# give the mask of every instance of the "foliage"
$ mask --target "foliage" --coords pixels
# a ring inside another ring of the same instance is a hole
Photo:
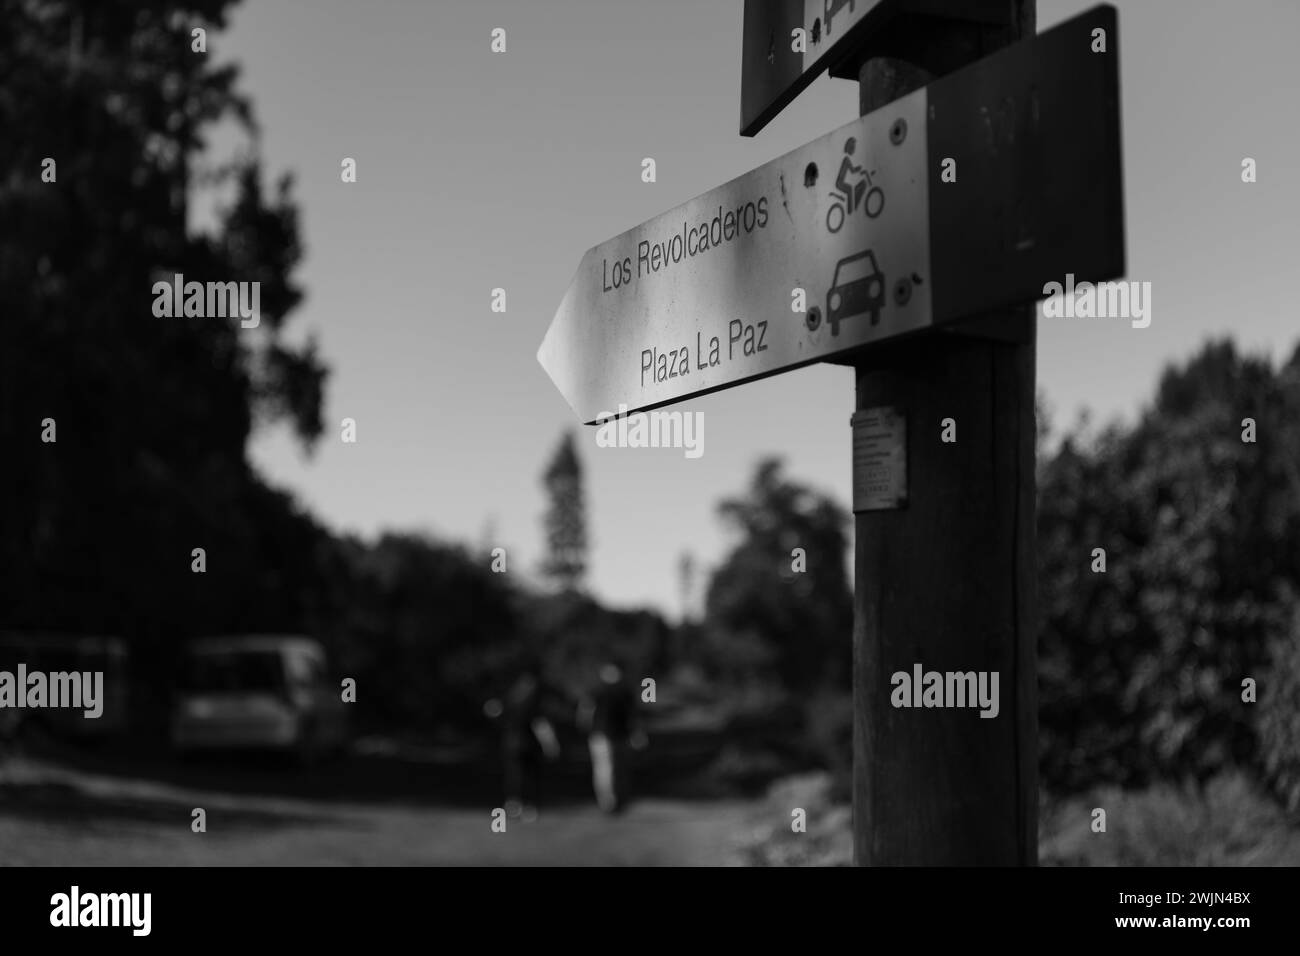
[[[296,211],[287,179],[266,196],[259,161],[250,155],[205,176],[233,194],[210,234],[187,228],[187,206],[205,130],[227,119],[255,138],[250,105],[235,89],[236,70],[190,50],[192,25],[221,26],[230,3],[195,0],[181,3],[5,3],[0,41],[0,124],[6,131],[0,153],[0,295],[5,347],[0,353],[0,442],[6,450],[2,497],[0,614],[16,622],[47,618],[55,606],[67,624],[162,639],[194,623],[205,630],[233,627],[287,571],[280,545],[311,548],[313,535],[283,497],[266,490],[251,473],[243,452],[254,418],[287,418],[305,443],[319,434],[323,372],[311,347],[291,348],[279,334],[302,295],[290,275],[300,256]],[[153,281],[177,272],[197,280],[261,281],[261,326],[254,335],[234,319],[158,318],[152,314]],[[198,590],[187,576],[192,547],[206,547],[212,574]],[[56,420],[57,444],[38,440],[46,417]],[[41,181],[44,156],[57,160],[55,182]],[[268,608],[292,617],[295,606],[279,598]]]
[[[610,662],[618,664],[639,693],[642,678],[653,675],[660,682],[668,664],[671,628],[657,612],[642,609],[622,610],[607,608],[588,596],[572,592],[564,592],[554,595],[521,595],[520,600],[524,611],[521,638],[523,655],[541,662],[545,678],[570,696],[575,696],[594,685],[600,665]]]
[[[846,568],[848,516],[831,498],[785,476],[779,459],[760,460],[746,494],[721,502],[717,511],[739,539],[710,579],[696,656],[719,683],[719,694],[737,702],[757,693],[766,712],[794,711],[784,728],[771,727],[754,746],[781,749],[798,764],[810,761],[833,770],[835,794],[847,793],[852,751],[851,665],[852,597]],[[789,753],[788,739],[792,733],[801,741],[796,753]]]
[[[846,514],[831,498],[785,477],[779,459],[761,460],[746,495],[721,502],[718,513],[740,538],[711,578],[706,597],[706,655],[716,673],[726,679],[771,679],[795,692],[824,684],[847,686],[851,651],[852,602],[845,562],[847,557]],[[803,549],[807,570],[796,570],[794,549]]]
[[[1273,647],[1271,667],[1264,679],[1259,682],[1259,730],[1261,759],[1266,777],[1284,806],[1293,813],[1300,810],[1300,601],[1293,601],[1292,625],[1288,633],[1278,638]]]
[[[1200,785],[1159,783],[1143,789],[1126,789],[1105,785],[1057,802],[1044,794],[1039,825],[1039,865],[1146,866],[1294,866],[1300,863],[1300,833],[1260,785],[1241,771],[1225,771]],[[1094,807],[1107,811],[1105,834],[1092,832]]]
[[[1265,673],[1271,644],[1291,627],[1288,595],[1300,585],[1300,414],[1295,358],[1276,375],[1265,358],[1241,357],[1229,342],[1213,342],[1183,367],[1166,370],[1153,404],[1130,429],[1114,426],[1093,437],[1078,427],[1040,468],[1039,493],[1041,766],[1047,785],[1070,790],[1097,781],[1139,786],[1154,777],[1204,779],[1225,767],[1248,764],[1258,757],[1255,711],[1241,700],[1241,680]],[[1106,573],[1091,571],[1093,548],[1106,549]],[[1243,442],[1243,418],[1255,418],[1257,442]]]
[[[473,728],[480,722],[482,704],[496,692],[496,674],[511,669],[518,657],[519,599],[501,575],[491,572],[489,558],[420,535],[388,533],[369,545],[355,539],[343,539],[334,544],[336,578],[329,591],[333,606],[322,610],[314,631],[332,647],[340,672],[356,678],[360,694],[366,696],[365,721],[373,730],[401,728],[403,732],[426,735],[436,729]]]
[[[811,772],[782,778],[772,784],[750,828],[738,842],[735,861],[743,866],[848,866],[852,864],[853,852],[850,805],[835,796],[831,778],[825,773]],[[795,830],[795,809],[803,811],[803,830]]]

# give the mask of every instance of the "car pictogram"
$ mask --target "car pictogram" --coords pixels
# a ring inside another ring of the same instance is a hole
[[[842,259],[836,264],[831,287],[827,295],[827,320],[830,324],[833,336],[837,336],[840,322],[850,317],[871,311],[871,325],[878,324],[885,301],[885,277],[880,271],[872,251],[867,250]]]

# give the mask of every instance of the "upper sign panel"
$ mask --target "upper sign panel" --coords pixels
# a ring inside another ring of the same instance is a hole
[[[740,133],[753,136],[829,65],[833,49],[846,47],[852,28],[861,24],[872,10],[891,0],[746,0],[744,10]],[[792,38],[796,29],[804,30],[806,52],[798,52]]]
[[[822,72],[833,67],[839,60],[863,49],[896,15],[910,14],[978,22],[1002,22],[1012,8],[1009,0],[746,0],[744,8],[740,134],[754,136]],[[803,51],[795,49],[794,30],[803,30]]]

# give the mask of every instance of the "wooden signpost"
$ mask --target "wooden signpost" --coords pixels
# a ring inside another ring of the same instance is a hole
[[[538,352],[538,359],[584,423],[644,410],[822,360],[855,366],[858,404],[852,419],[855,532],[854,717],[854,855],[860,864],[1033,864],[1036,860],[1036,703],[1034,589],[1034,302],[1048,282],[1112,279],[1125,270],[1115,9],[1102,5],[1035,38],[1032,0],[747,0],[741,131],[753,133],[823,69],[858,76],[863,117],[597,247],[585,255]],[[817,28],[819,48],[794,62],[784,52],[798,24]]]

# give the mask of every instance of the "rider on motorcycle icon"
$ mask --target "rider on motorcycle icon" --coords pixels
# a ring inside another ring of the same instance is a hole
[[[842,227],[847,214],[854,212],[862,205],[867,216],[874,219],[883,210],[884,194],[881,188],[872,184],[870,173],[863,167],[853,163],[851,158],[856,148],[856,139],[850,136],[844,144],[844,154],[835,183],[838,189],[830,194],[834,201],[827,213],[827,226],[830,232],[837,233]]]

